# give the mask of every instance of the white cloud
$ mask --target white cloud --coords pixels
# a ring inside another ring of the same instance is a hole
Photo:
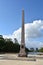
[[[38,47],[43,46],[43,42],[40,42],[40,39],[39,42],[37,41],[33,41],[31,40],[30,42],[30,37],[31,39],[34,38],[32,39],[36,38],[43,37],[43,20],[35,20],[37,21],[32,21],[34,22],[30,23],[25,24],[25,42],[27,47]],[[21,28],[17,29],[19,30],[14,31],[12,35],[7,36],[3,36],[6,37],[10,38],[11,36],[12,39],[17,38],[17,39],[19,42],[20,44],[21,38]]]
[[[43,26],[41,26],[41,29],[43,29]]]

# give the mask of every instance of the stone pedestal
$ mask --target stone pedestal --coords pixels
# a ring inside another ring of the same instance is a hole
[[[21,45],[20,47],[20,51],[18,56],[21,57],[27,57],[27,54],[26,54],[24,45]]]

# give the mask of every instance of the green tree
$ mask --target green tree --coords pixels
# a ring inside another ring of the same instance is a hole
[[[0,52],[3,52],[4,50],[5,45],[4,47],[5,44],[5,41],[2,35],[0,35]]]
[[[15,44],[12,40],[12,39],[9,38],[9,39],[6,38],[5,40],[1,34],[0,36],[0,52],[2,52],[6,53],[7,52],[12,52],[10,53],[14,52],[12,53],[18,53],[20,50],[20,46],[17,40],[17,38]],[[25,48],[27,53],[28,50],[29,52],[28,48]]]
[[[43,52],[43,47],[39,49],[39,52]]]

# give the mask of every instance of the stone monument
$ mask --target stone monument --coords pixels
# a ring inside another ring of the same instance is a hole
[[[25,51],[25,32],[24,21],[24,10],[22,10],[22,23],[21,34],[21,40],[20,51],[18,55],[20,57],[26,57],[27,55]]]

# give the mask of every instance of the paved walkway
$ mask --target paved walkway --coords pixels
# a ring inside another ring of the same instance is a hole
[[[34,58],[23,57],[19,57],[16,55],[4,54],[6,55],[0,55],[0,60],[16,60],[27,61],[36,61],[36,59]]]

